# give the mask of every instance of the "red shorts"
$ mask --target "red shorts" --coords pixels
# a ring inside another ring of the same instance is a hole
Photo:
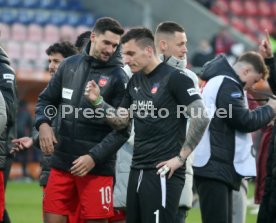
[[[3,217],[5,206],[5,194],[4,190],[5,192],[4,187],[4,174],[2,170],[0,172],[0,221],[3,221]]]
[[[80,210],[82,209],[80,209],[81,207],[79,202],[77,206],[76,212],[72,214],[71,212],[68,216],[68,218],[67,223],[85,223],[85,220],[81,219]],[[43,186],[43,196],[44,196],[46,188],[46,186]],[[44,218],[44,212],[43,214],[43,220]]]
[[[114,209],[114,216],[110,218],[108,222],[111,223],[125,220],[126,218],[126,214],[124,210]]]
[[[85,220],[83,219],[81,219],[81,207],[79,203],[77,206],[77,209],[75,213],[73,214],[69,214],[68,218],[67,223],[85,223]]]
[[[43,203],[43,211],[60,215],[68,215],[76,212],[78,204],[80,204],[80,215],[81,219],[106,219],[111,217],[114,215],[113,210],[113,176],[105,176],[87,175],[83,177],[74,176],[68,172],[66,172],[54,169],[51,170],[44,196]]]

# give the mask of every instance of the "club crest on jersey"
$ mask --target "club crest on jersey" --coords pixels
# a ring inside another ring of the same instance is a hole
[[[104,87],[107,83],[109,78],[105,76],[101,76],[101,77],[98,83],[100,87]]]
[[[160,85],[159,83],[154,83],[156,84],[153,84],[151,91],[152,94],[156,94]]]

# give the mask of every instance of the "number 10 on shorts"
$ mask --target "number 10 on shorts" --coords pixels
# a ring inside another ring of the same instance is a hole
[[[109,186],[105,187],[101,187],[101,189],[99,190],[101,194],[101,199],[102,205],[110,204],[111,202],[111,187]]]

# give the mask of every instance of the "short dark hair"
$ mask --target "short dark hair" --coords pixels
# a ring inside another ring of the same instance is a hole
[[[73,55],[77,54],[78,52],[77,48],[71,43],[67,41],[63,42],[58,42],[51,45],[46,49],[46,52],[48,56],[54,53],[59,53],[65,58],[66,58]]]
[[[87,44],[90,39],[91,31],[87,31],[82,33],[77,37],[76,43],[75,41],[75,46],[78,50],[79,52],[82,51],[82,50]]]
[[[120,23],[116,20],[112,18],[108,17],[102,17],[97,20],[92,30],[94,32],[97,34],[103,34],[107,31],[110,31],[118,35],[122,35],[124,32],[124,30]]]
[[[154,38],[153,33],[147,28],[143,27],[139,27],[137,28],[133,28],[128,31],[121,39],[121,43],[124,44],[130,41],[131,40],[135,40],[138,45],[143,48],[149,46],[153,48],[155,54]]]
[[[259,53],[252,51],[250,51],[243,54],[238,58],[237,62],[243,62],[248,63],[252,65],[256,71],[257,72],[262,74],[262,78],[265,79],[268,75],[269,72],[267,67],[264,61],[264,59]]]
[[[174,22],[168,21],[161,23],[157,26],[155,34],[163,33],[166,34],[174,34],[176,32],[181,32],[181,33],[185,32],[183,27],[182,27],[178,24]]]

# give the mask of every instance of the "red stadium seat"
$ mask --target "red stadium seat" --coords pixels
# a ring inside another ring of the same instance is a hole
[[[59,41],[60,37],[60,35],[58,27],[53,25],[46,25],[44,29],[44,40],[48,43],[53,43]]]
[[[262,16],[268,16],[272,15],[272,4],[266,1],[261,1],[258,3],[259,15]]]
[[[87,31],[91,31],[91,28],[86,26],[78,26],[76,29],[77,35],[79,35]]]
[[[224,15],[228,12],[229,6],[229,2],[226,0],[218,0],[212,5],[211,10],[212,12],[217,15]]]
[[[264,17],[260,19],[259,23],[260,31],[263,32],[264,32],[265,28],[266,29],[270,32],[268,33],[271,33],[273,29],[273,21],[269,18]]]
[[[29,60],[37,60],[38,58],[38,48],[36,43],[28,41],[27,41],[23,43],[22,48],[22,54],[24,59]]]
[[[36,24],[30,24],[28,27],[28,39],[29,41],[38,42],[42,41],[43,33],[43,29],[40,25]]]
[[[0,40],[10,40],[11,36],[10,35],[11,30],[10,32],[10,26],[6,24],[2,23],[0,23],[0,31],[1,33]]]
[[[271,2],[272,6],[271,8],[272,10],[272,16],[276,16],[276,3],[275,0],[272,4]]]
[[[50,45],[49,43],[41,42],[38,45],[38,60],[35,61],[35,66],[41,70],[43,70],[47,69],[48,65],[48,55],[46,54],[46,50]]]
[[[254,16],[258,14],[257,2],[249,0],[245,1],[244,4],[245,14],[250,16]]]
[[[61,27],[60,30],[60,39],[63,41],[75,42],[76,38],[76,32],[74,28],[74,27],[67,25],[65,25]]]
[[[240,16],[238,15],[244,15],[244,7],[243,2],[237,0],[233,0],[232,2],[231,0],[230,7],[230,12],[231,10],[232,14]]]
[[[27,29],[25,25],[18,23],[14,23],[16,24],[11,25],[11,39],[15,40],[16,41],[25,41],[27,37]]]
[[[248,29],[247,28],[244,22],[244,21],[237,17],[233,17],[231,20],[231,22],[232,26],[238,30],[243,33],[247,32]]]
[[[258,19],[257,19],[254,17],[247,17],[245,20],[246,25],[251,31],[255,31],[259,30],[259,26]]]

